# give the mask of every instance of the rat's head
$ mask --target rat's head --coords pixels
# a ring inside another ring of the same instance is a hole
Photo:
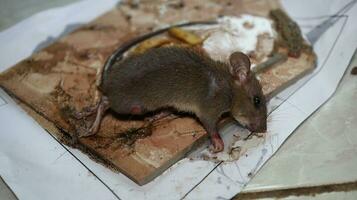
[[[232,85],[233,99],[231,111],[232,116],[241,124],[253,132],[265,132],[267,125],[267,116],[266,101],[262,91],[262,88],[259,82],[256,78],[254,73],[250,69],[250,61],[248,57],[244,54],[240,52],[236,52],[231,54],[229,59],[230,71],[233,77]]]

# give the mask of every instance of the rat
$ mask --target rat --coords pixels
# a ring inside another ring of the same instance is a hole
[[[103,71],[100,83],[98,87],[102,94],[99,103],[86,113],[80,113],[85,115],[96,114],[96,117],[92,125],[86,133],[80,135],[80,137],[92,135],[99,131],[100,123],[106,110],[110,109],[116,113],[123,114],[142,115],[146,113],[162,109],[174,109],[181,112],[192,113],[197,117],[211,138],[212,152],[221,152],[224,148],[224,144],[218,132],[217,124],[224,113],[230,113],[233,118],[252,132],[266,132],[267,115],[266,102],[261,86],[254,73],[250,69],[251,64],[248,56],[240,52],[235,52],[230,55],[228,63],[213,60],[205,53],[192,48],[172,46],[174,47],[162,47],[150,49],[143,53],[130,55],[124,59],[116,59]]]

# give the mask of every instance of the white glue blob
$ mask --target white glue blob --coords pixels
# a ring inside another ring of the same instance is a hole
[[[256,50],[258,40],[258,36],[263,34],[271,38],[275,38],[275,32],[273,28],[273,22],[269,19],[262,17],[255,16],[249,15],[242,15],[238,17],[228,16],[224,16],[218,20],[219,24],[219,28],[211,34],[203,43],[203,47],[206,51],[213,59],[218,60],[225,62],[228,58],[230,54],[236,51],[240,51],[246,54],[250,53]]]

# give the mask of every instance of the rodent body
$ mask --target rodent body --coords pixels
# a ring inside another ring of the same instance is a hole
[[[177,110],[189,112],[196,114],[200,118],[208,118],[204,119],[211,122],[217,120],[223,112],[229,112],[232,99],[230,85],[233,82],[227,67],[222,63],[216,62],[206,57],[186,48],[171,47],[169,48],[163,48],[153,49],[143,54],[131,56],[115,64],[107,71],[103,75],[102,91],[109,101],[110,108],[119,113],[127,114],[132,113],[132,109],[141,110],[138,114],[156,110],[160,108],[171,107]]]
[[[267,114],[266,103],[261,86],[250,68],[250,60],[245,54],[238,52],[233,53],[229,58],[229,63],[224,63],[213,60],[204,53],[189,48],[177,47],[164,47],[151,49],[143,53],[129,56],[123,59],[122,54],[133,45],[167,29],[167,28],[140,37],[122,46],[109,57],[104,67],[98,88],[104,94],[97,105],[88,111],[78,113],[78,118],[96,113],[96,117],[91,127],[84,133],[79,133],[80,137],[95,134],[98,130],[106,109],[110,109],[120,114],[130,114],[139,115],[160,109],[173,108],[181,112],[188,112],[196,115],[210,136],[214,153],[224,150],[224,145],[217,128],[218,121],[223,113],[230,112],[233,118],[245,127],[254,132],[266,132]]]

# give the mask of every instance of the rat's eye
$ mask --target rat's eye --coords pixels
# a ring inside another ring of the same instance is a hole
[[[260,97],[256,96],[253,97],[254,106],[257,108],[258,108],[261,102],[261,101]]]

